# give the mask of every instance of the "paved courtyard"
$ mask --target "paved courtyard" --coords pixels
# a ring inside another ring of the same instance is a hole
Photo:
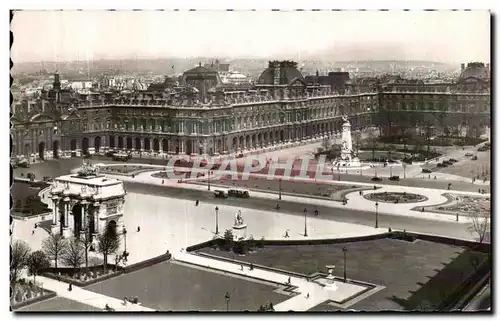
[[[137,296],[142,305],[162,311],[226,311],[226,302],[224,297],[226,292],[230,293],[229,311],[256,311],[260,306],[271,302],[275,305],[289,298],[289,296],[273,292],[276,288],[272,285],[256,282],[222,273],[216,273],[206,270],[170,262],[165,262],[128,274],[124,275],[86,287],[86,289],[120,299],[126,296]]]
[[[450,287],[463,277],[464,270],[470,272],[472,268],[470,261],[466,261],[459,269],[452,269],[444,274],[440,272],[465,250],[459,247],[419,240],[413,243],[389,239],[381,239],[372,241],[327,245],[281,246],[267,246],[237,259],[247,262],[305,274],[311,274],[319,271],[326,272],[325,265],[336,265],[334,275],[342,277],[344,272],[343,263],[343,247],[347,247],[346,261],[347,277],[353,279],[385,286],[386,288],[353,305],[348,309],[365,310],[409,310],[416,308],[412,294],[420,289],[420,295],[434,303],[440,300],[435,296],[441,287]],[[227,257],[227,252],[206,248],[201,251]],[[312,310],[337,310],[338,308],[323,304]],[[410,303],[403,301],[410,298]]]
[[[81,312],[102,311],[102,310],[86,304],[71,300],[61,297],[56,297],[54,298],[35,303],[19,309],[15,312],[77,312]]]
[[[472,157],[464,157],[459,160],[459,162],[445,168],[439,168],[438,171],[439,172],[455,175],[463,176],[470,179],[479,175],[481,180],[486,177],[488,181],[491,179],[491,150],[487,150],[489,151],[481,152],[476,151],[472,153],[478,157],[477,161],[472,160]],[[485,170],[489,173],[486,175],[481,175]],[[465,151],[462,153],[465,154]]]

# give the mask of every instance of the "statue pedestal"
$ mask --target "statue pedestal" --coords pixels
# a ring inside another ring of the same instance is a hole
[[[247,238],[247,224],[235,224],[232,229],[233,233],[233,236],[235,241],[244,240]]]
[[[334,291],[338,289],[338,288],[335,281],[334,277],[331,275],[330,275],[326,277],[326,283],[324,288],[327,290],[332,291]]]

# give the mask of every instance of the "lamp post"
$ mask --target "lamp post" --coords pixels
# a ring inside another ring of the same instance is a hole
[[[218,217],[219,209],[216,205],[215,210],[215,225],[216,223],[215,230],[215,235],[218,235],[219,234],[218,227]]]
[[[228,313],[229,309],[230,295],[227,291],[225,295],[226,306],[226,310]]]
[[[304,237],[307,237],[308,236],[307,231],[307,210],[308,209],[304,208]]]
[[[282,180],[280,177],[279,182],[279,200],[283,199],[282,198]]]
[[[343,251],[344,267],[344,274],[343,279],[344,277],[344,283],[348,282],[347,281],[346,264],[346,258],[347,248],[345,247],[343,247],[342,251]]]
[[[377,202],[375,203],[376,213],[375,228],[378,228],[378,209],[379,203]]]
[[[208,184],[207,182],[208,189],[210,192],[210,178],[211,172],[209,169],[208,173],[208,177],[207,175],[208,181],[207,180]]]
[[[458,223],[459,219],[459,215],[457,210],[456,216],[456,220]]]
[[[125,226],[124,226],[122,231],[124,238],[124,255],[126,258],[127,250],[127,237],[126,239],[127,234],[127,230]]]

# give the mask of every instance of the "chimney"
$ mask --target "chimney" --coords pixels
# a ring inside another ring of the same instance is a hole
[[[274,81],[274,85],[280,85],[280,77],[281,72],[280,63],[276,61],[275,61],[273,65],[274,71],[274,78],[273,76]]]
[[[461,66],[461,71],[463,72],[465,68],[465,63],[462,63]]]
[[[60,78],[59,74],[57,73],[54,74],[53,90],[58,91],[61,89]]]

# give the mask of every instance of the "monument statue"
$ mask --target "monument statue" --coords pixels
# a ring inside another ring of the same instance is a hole
[[[234,225],[236,226],[243,225],[244,223],[243,216],[242,218],[241,210],[239,210],[236,215],[235,220],[235,221]]]
[[[342,116],[343,122],[342,129],[341,152],[340,159],[337,160],[337,166],[356,167],[361,166],[359,160],[354,153],[352,143],[351,129],[351,125],[346,115]]]

